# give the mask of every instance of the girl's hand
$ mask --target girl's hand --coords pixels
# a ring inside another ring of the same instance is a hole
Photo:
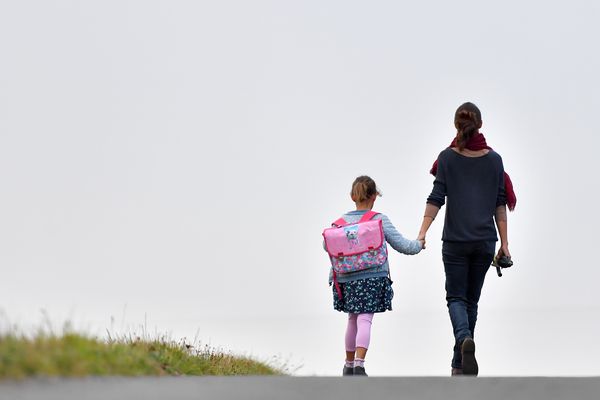
[[[416,239],[421,243],[422,247],[422,249],[425,249],[426,247],[426,241],[425,236],[420,236]]]
[[[507,245],[501,245],[500,249],[498,251],[496,258],[498,259],[503,256],[503,255],[509,257],[507,258],[511,258],[511,255]]]

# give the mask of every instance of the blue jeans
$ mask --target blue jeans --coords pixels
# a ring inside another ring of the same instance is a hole
[[[478,303],[485,277],[494,256],[495,246],[495,241],[483,241],[481,242],[443,242],[442,252],[446,278],[446,299],[455,339],[454,354],[452,361],[452,368],[462,368],[462,358],[460,348],[463,340],[467,337],[473,338],[478,312]]]

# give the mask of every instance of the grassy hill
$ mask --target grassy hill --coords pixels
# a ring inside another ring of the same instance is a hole
[[[145,340],[138,338],[130,338],[102,340],[75,333],[65,333],[61,335],[40,333],[32,337],[13,334],[0,335],[0,379],[19,379],[38,376],[67,376],[71,377],[96,376],[190,375],[276,375],[284,373],[275,368],[249,358],[231,355],[207,347],[197,348],[184,342],[176,342],[163,339],[157,340]]]

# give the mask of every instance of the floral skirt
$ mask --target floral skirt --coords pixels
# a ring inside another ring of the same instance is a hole
[[[334,309],[338,311],[349,313],[375,313],[384,312],[387,310],[392,310],[392,300],[394,293],[391,285],[392,281],[387,277],[376,277],[356,280],[343,283],[339,283],[342,294],[342,299],[339,298],[335,285],[332,284]]]

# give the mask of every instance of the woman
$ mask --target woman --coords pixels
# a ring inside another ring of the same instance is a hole
[[[455,339],[454,352],[452,363],[452,375],[478,375],[478,366],[475,356],[474,332],[477,318],[478,304],[485,276],[494,257],[495,245],[497,239],[494,217],[501,242],[497,257],[505,256],[510,258],[507,235],[507,203],[510,210],[514,209],[516,200],[510,179],[505,173],[500,155],[487,146],[484,136],[479,131],[482,125],[481,112],[473,103],[465,103],[456,110],[454,121],[457,133],[449,148],[441,152],[431,171],[435,178],[432,191],[428,199],[418,240],[425,240],[426,233],[443,205],[447,205],[442,239],[443,243],[442,252],[446,278],[446,299]]]

